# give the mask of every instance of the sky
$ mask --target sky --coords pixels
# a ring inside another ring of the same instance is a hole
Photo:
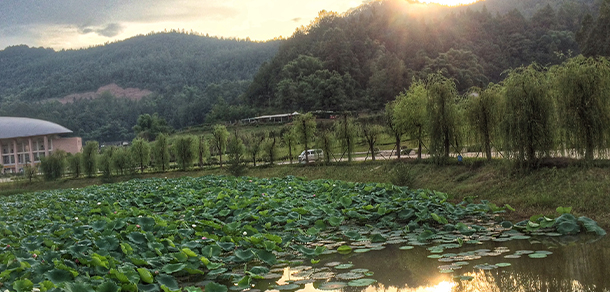
[[[0,50],[8,46],[25,44],[31,47],[48,47],[56,49],[76,49],[124,39],[140,34],[175,29],[198,32],[212,36],[247,38],[254,40],[267,40],[282,36],[287,38],[300,26],[309,24],[321,10],[333,11],[343,13],[362,4],[364,0],[177,0],[0,0]],[[451,5],[474,2],[476,0],[423,0],[420,2],[434,2]]]

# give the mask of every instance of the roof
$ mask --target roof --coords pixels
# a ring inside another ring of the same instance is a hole
[[[41,135],[62,134],[72,133],[72,131],[60,125],[47,121],[36,119],[17,117],[0,117],[0,139],[6,139],[13,138],[37,136]]]

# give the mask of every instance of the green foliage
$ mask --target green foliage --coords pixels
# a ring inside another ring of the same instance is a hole
[[[111,176],[115,166],[114,163],[114,155],[119,149],[120,148],[110,147],[104,147],[100,156],[99,154],[97,158],[98,160],[97,164],[99,168],[99,169],[102,173],[103,177],[107,178]],[[119,165],[121,165],[122,166],[123,165],[119,163]]]
[[[42,172],[45,180],[56,180],[62,177],[65,171],[66,165],[66,152],[59,150],[55,150],[51,155],[42,158],[40,166]]]
[[[583,55],[588,56],[610,56],[610,40],[608,40],[607,33],[610,29],[610,0],[603,0],[599,9],[599,14],[596,20],[593,20],[591,16],[583,21],[583,25],[580,34],[579,42]]]
[[[287,148],[288,152],[288,157],[291,164],[292,164],[294,156],[295,156],[297,150],[296,145],[297,147],[297,137],[293,129],[291,128],[287,128],[282,136],[282,141],[284,146]]]
[[[110,156],[111,166],[112,170],[118,175],[124,175],[128,173],[132,172],[134,167],[138,166],[136,162],[136,158],[130,148],[120,147],[107,149],[104,151],[112,151],[111,158]],[[100,163],[101,166],[105,163]],[[105,173],[104,169],[102,172]]]
[[[210,147],[207,139],[202,135],[203,136],[199,136],[197,147],[197,154],[199,165],[199,167],[203,167],[206,162],[210,159]]]
[[[316,118],[310,113],[298,115],[295,119],[293,123],[294,131],[298,141],[304,146],[304,150],[308,150],[310,143],[314,141],[315,137],[316,129]],[[304,153],[306,153],[306,162],[309,163],[308,151]]]
[[[606,58],[595,59],[578,56],[567,61],[563,64],[552,68],[550,73],[557,102],[559,122],[562,128],[562,145],[570,151],[574,150],[589,162],[594,159],[595,154],[600,155],[605,153],[610,143],[610,98],[610,64]]]
[[[267,136],[262,145],[263,157],[268,161],[270,165],[274,164],[274,162],[277,158],[278,152],[278,141],[277,135],[275,131],[271,131],[265,136]]]
[[[384,121],[387,128],[387,132],[395,138],[395,144],[394,148],[396,152],[397,158],[400,159],[401,155],[401,143],[403,134],[408,130],[404,128],[405,124],[398,124],[396,117],[397,113],[396,114],[397,106],[397,100],[387,103],[384,113]]]
[[[220,168],[221,167],[222,168],[223,163],[222,159],[223,155],[226,150],[228,137],[229,137],[229,133],[224,125],[219,124],[215,124],[217,125],[214,125],[212,133],[213,137],[213,147],[216,153],[219,157]]]
[[[29,164],[28,164],[24,166],[24,177],[28,179],[30,183],[32,180],[32,179],[36,177],[38,170],[36,167]]]
[[[159,117],[157,113],[156,113],[151,116],[150,114],[144,114],[139,116],[137,120],[137,124],[132,128],[137,136],[150,141],[155,139],[161,133],[167,133],[171,132],[171,127],[168,126],[166,120]]]
[[[330,163],[332,153],[333,153],[335,141],[336,141],[332,131],[329,129],[324,129],[319,132],[316,142],[316,147],[320,149],[324,152],[324,162],[326,163]]]
[[[349,162],[353,161],[352,160],[356,142],[356,138],[358,134],[359,130],[359,125],[355,123],[354,119],[345,115],[334,123],[334,134],[339,144],[341,151],[343,152],[342,156],[346,154]]]
[[[152,150],[153,164],[156,169],[164,172],[168,169],[170,160],[170,155],[169,148],[168,139],[166,134],[161,133],[157,136],[157,140],[153,143]]]
[[[555,144],[556,127],[554,123],[555,109],[550,95],[549,84],[544,72],[536,65],[525,66],[511,71],[503,84],[505,88],[503,115],[503,138],[507,155],[520,166],[531,168],[537,166],[540,158],[549,155]]]
[[[179,136],[174,139],[172,147],[176,160],[176,162],[180,168],[180,169],[184,171],[190,168],[192,164],[196,157],[196,141],[199,140],[195,137],[190,135],[184,136]]]
[[[397,128],[404,129],[411,138],[418,140],[418,159],[421,159],[421,155],[423,143],[423,139],[428,129],[427,109],[428,95],[425,84],[421,81],[414,81],[406,92],[401,93],[400,95],[396,97],[395,107],[393,115]]]
[[[83,149],[83,168],[84,174],[89,177],[93,177],[97,174],[98,166],[98,153],[99,145],[97,141],[87,141]]]
[[[460,118],[456,104],[457,102],[457,92],[453,81],[439,74],[433,74],[428,77],[426,84],[427,94],[428,100],[426,106],[426,111],[428,115],[428,127],[430,142],[430,154],[437,163],[444,163],[448,157],[450,152],[450,146],[458,147],[457,143],[459,136],[458,122]]]
[[[249,133],[243,135],[243,143],[245,147],[245,152],[249,155],[252,160],[254,166],[256,167],[257,158],[263,147],[263,143],[266,139],[265,133],[261,134],[255,134]]]
[[[81,176],[83,172],[83,156],[81,152],[73,154],[68,154],[68,168],[75,178],[77,178]]]
[[[245,164],[243,158],[246,148],[243,143],[242,139],[239,136],[237,132],[233,133],[235,134],[229,137],[227,144],[227,154],[229,158],[228,164],[230,164],[229,171],[232,175],[236,176],[240,176],[244,174],[246,169]]]
[[[143,173],[145,168],[147,168],[150,163],[150,147],[149,143],[145,140],[140,138],[137,138],[133,140],[131,145],[129,149],[132,155],[132,159],[140,169],[140,172]]]
[[[383,132],[383,127],[379,125],[375,124],[368,123],[364,123],[361,127],[362,136],[366,142],[368,146],[368,150],[371,154],[372,160],[375,162],[376,158],[375,154],[376,150],[375,146],[380,136]]]
[[[502,95],[503,88],[499,85],[490,84],[485,90],[481,90],[475,89],[468,95],[466,103],[466,116],[468,120],[470,128],[474,133],[477,141],[482,147],[489,162],[492,158],[491,152],[492,144],[495,140],[502,114],[500,110],[501,109]]]
[[[409,163],[395,162],[391,167],[388,172],[389,179],[392,184],[400,186],[412,186],[415,181],[415,174],[412,169]]]

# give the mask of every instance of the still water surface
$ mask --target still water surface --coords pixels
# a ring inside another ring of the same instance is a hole
[[[498,256],[484,256],[479,259],[471,260],[460,269],[456,269],[451,273],[441,273],[438,267],[452,263],[441,262],[427,257],[432,254],[427,250],[427,246],[418,246],[410,250],[399,250],[400,245],[386,245],[384,249],[365,253],[335,254],[321,256],[321,262],[315,265],[312,270],[329,270],[324,264],[332,262],[353,263],[353,269],[360,268],[368,269],[375,274],[369,277],[378,281],[370,287],[346,287],[335,291],[354,292],[358,291],[373,292],[434,292],[507,291],[610,291],[610,237],[597,238],[588,236],[568,237],[546,237],[542,236],[524,240],[514,240],[506,242],[495,242],[491,241],[476,245],[464,245],[461,249],[446,250],[445,252],[456,253],[484,249],[495,250],[499,248],[506,251]],[[302,268],[285,267],[281,278],[277,281],[271,280],[259,281],[254,289],[273,291],[275,284],[285,284],[300,280],[307,280],[307,277],[295,277]],[[520,258],[503,258],[506,256],[520,250],[543,251],[553,252],[547,258],[535,259],[524,255]],[[319,280],[301,285],[296,291],[314,292],[324,282],[347,281],[335,279]],[[511,266],[488,270],[481,270],[473,266],[484,264],[510,263]],[[453,276],[466,275],[474,277],[471,281],[454,280]],[[329,268],[333,272],[338,273],[350,271],[340,271]]]

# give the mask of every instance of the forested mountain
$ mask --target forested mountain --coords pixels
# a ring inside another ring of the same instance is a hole
[[[8,47],[0,52],[0,115],[39,118],[55,122],[67,127],[83,138],[107,141],[131,139],[138,115],[146,113],[152,114],[156,112],[175,129],[204,123],[207,119],[217,119],[221,112],[224,118],[231,118],[231,112],[242,111],[241,115],[249,115],[252,111],[244,107],[228,107],[239,103],[238,98],[247,88],[253,76],[263,62],[272,58],[277,51],[280,41],[254,42],[244,40],[222,39],[187,33],[169,32],[134,37],[127,40],[86,49],[56,51],[49,49],[20,46]],[[114,98],[105,93],[102,98],[91,100],[81,100],[63,105],[55,101],[50,103],[49,98],[60,98],[70,94],[96,90],[100,87],[112,83],[122,86],[151,90],[153,94],[138,101]]]
[[[8,47],[0,52],[0,97],[5,100],[40,100],[48,98],[55,98],[78,92],[93,91],[104,85],[115,83],[122,87],[132,87],[150,90],[162,94],[179,92],[183,86],[193,86],[204,89],[208,84],[229,81],[249,80],[263,61],[268,60],[276,53],[278,42],[274,41],[260,43],[242,40],[212,38],[193,34],[173,32],[169,33],[158,33],[135,37],[122,41],[86,49],[57,51],[41,48],[30,48],[24,45]]]
[[[603,21],[596,21],[601,0],[485,0],[472,5],[456,7],[417,4],[403,0],[370,1],[342,15],[323,11],[309,26],[298,28],[289,39],[264,42],[215,38],[184,32],[155,33],[88,49],[55,51],[50,49],[15,46],[0,50],[0,115],[21,116],[45,119],[64,125],[86,140],[109,141],[131,139],[138,115],[156,113],[175,129],[221,120],[228,121],[263,113],[286,111],[330,110],[380,110],[414,81],[431,73],[439,72],[455,80],[461,94],[473,86],[485,87],[488,83],[502,81],[505,70],[536,62],[544,66],[561,63],[568,55],[579,55],[581,46],[589,55],[604,49],[595,41],[608,32]],[[116,98],[107,93],[94,100],[81,100],[63,105],[50,99],[97,89],[112,83],[122,86],[149,90],[154,93],[138,101]]]
[[[283,42],[275,58],[262,66],[245,96],[248,103],[258,107],[281,108],[288,110],[345,110],[380,109],[411,83],[414,78],[421,78],[430,73],[439,71],[457,81],[458,90],[463,93],[471,87],[500,81],[505,70],[536,62],[542,65],[558,64],[567,56],[581,53],[575,36],[584,17],[597,11],[600,0],[567,1],[535,0],[494,0],[482,1],[473,6],[457,7],[426,6],[401,0],[371,1],[343,15],[324,12],[310,25],[297,30],[289,39]]]

